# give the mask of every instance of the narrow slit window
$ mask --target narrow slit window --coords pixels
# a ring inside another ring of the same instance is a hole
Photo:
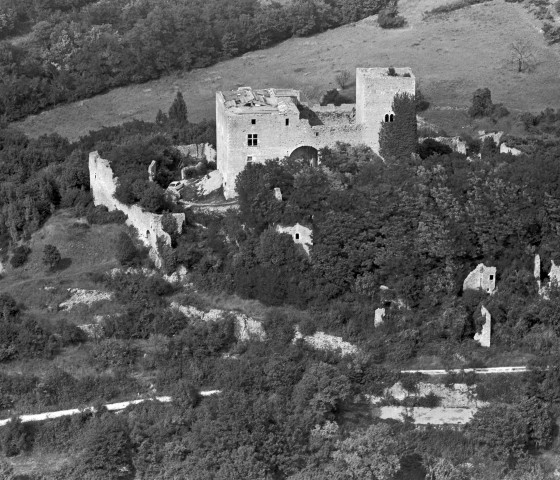
[[[299,240],[300,236],[300,234],[298,233],[295,234],[295,239],[298,240]]]
[[[258,144],[258,135],[256,134],[248,134],[248,146],[257,146]]]
[[[286,119],[285,121],[285,125],[288,126],[289,126],[289,119]]]
[[[318,136],[319,136],[319,132],[315,132],[315,135]]]
[[[389,122],[389,115],[387,114],[385,114],[384,120],[385,122]]]
[[[392,122],[394,121],[394,114],[390,114],[390,118],[389,121]]]

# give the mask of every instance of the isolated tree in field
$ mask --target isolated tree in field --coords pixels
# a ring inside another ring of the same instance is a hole
[[[536,59],[531,46],[528,41],[519,40],[514,42],[510,45],[511,53],[511,62],[518,73],[525,72],[529,72],[533,71],[536,65]]]
[[[188,122],[187,115],[187,107],[181,92],[177,92],[176,97],[171,106],[168,113],[169,121],[178,126],[183,126]]]
[[[58,249],[54,245],[48,244],[44,246],[42,263],[52,269],[57,266],[61,259],[61,255]]]
[[[345,69],[341,71],[336,75],[335,79],[338,85],[341,89],[345,89],[348,85],[351,79],[351,73],[347,70]]]
[[[405,26],[406,22],[405,18],[398,14],[398,10],[396,5],[392,5],[385,8],[379,12],[378,17],[378,23],[380,27],[385,29],[394,28],[400,28]]]
[[[480,88],[475,91],[473,95],[472,104],[468,112],[471,117],[475,118],[489,116],[493,113],[494,107],[491,97],[491,91],[487,88]]]

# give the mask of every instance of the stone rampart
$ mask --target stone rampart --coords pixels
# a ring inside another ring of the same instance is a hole
[[[519,156],[523,153],[522,151],[518,149],[513,147],[509,147],[504,143],[503,142],[500,146],[500,153],[505,154],[510,154],[515,156]]]
[[[144,244],[150,248],[150,256],[159,268],[161,261],[157,248],[157,239],[161,238],[167,245],[171,245],[171,239],[168,233],[163,230],[161,221],[162,215],[147,212],[137,205],[125,205],[114,197],[118,180],[114,175],[108,160],[101,158],[97,152],[91,152],[89,156],[89,163],[90,183],[95,205],[105,205],[110,211],[119,210],[127,215],[127,225],[133,226],[137,231],[139,237]],[[182,212],[172,214],[176,221],[179,232],[181,232],[186,217]]]

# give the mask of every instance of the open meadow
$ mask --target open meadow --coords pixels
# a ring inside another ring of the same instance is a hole
[[[293,38],[269,49],[252,52],[207,68],[177,73],[143,84],[119,88],[102,95],[47,111],[14,124],[33,137],[56,132],[73,140],[103,126],[116,125],[133,119],[154,120],[158,109],[168,110],[177,90],[183,91],[188,107],[190,120],[214,119],[215,113],[215,92],[244,85],[259,87],[293,87],[301,89],[316,101],[322,91],[336,87],[335,78],[336,72],[343,69],[353,70],[356,66],[411,66],[423,92],[432,103],[434,118],[428,111],[427,120],[436,120],[438,113],[468,106],[474,90],[480,87],[491,88],[494,103],[502,102],[511,110],[538,112],[549,106],[559,108],[560,51],[557,46],[548,47],[540,31],[541,23],[520,4],[497,0],[464,8],[454,12],[423,20],[423,12],[448,2],[444,0],[399,0],[400,11],[408,21],[407,28],[383,31],[378,25],[376,16],[308,38]],[[511,43],[517,40],[527,41],[539,63],[533,73],[516,73],[511,63]]]

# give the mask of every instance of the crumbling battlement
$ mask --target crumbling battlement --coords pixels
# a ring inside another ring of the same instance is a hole
[[[171,245],[171,239],[168,233],[163,230],[161,221],[162,215],[147,212],[137,205],[128,206],[118,201],[114,196],[116,190],[118,179],[114,176],[108,160],[102,159],[96,151],[89,154],[89,163],[90,183],[95,205],[104,205],[110,210],[120,210],[128,216],[126,223],[136,229],[139,237],[145,245],[150,248],[150,256],[159,268],[161,261],[157,249],[157,239],[161,238],[167,245]],[[184,213],[173,213],[180,233],[186,217]]]

